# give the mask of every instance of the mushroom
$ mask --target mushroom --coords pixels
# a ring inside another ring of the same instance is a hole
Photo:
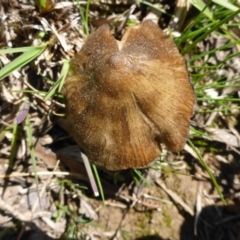
[[[151,165],[160,155],[162,142],[171,151],[179,151],[183,148],[188,136],[190,122],[195,102],[195,97],[193,88],[190,82],[185,60],[181,55],[171,39],[162,32],[157,25],[150,21],[145,21],[138,25],[128,28],[121,41],[117,41],[111,34],[108,25],[103,25],[88,37],[81,50],[71,59],[71,67],[65,83],[63,93],[66,97],[67,129],[81,148],[86,154],[90,161],[109,170],[121,170],[131,168],[141,168]]]

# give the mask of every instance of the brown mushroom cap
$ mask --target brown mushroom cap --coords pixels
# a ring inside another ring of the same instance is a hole
[[[64,92],[67,102],[66,106],[68,129],[80,147],[84,150],[90,161],[111,170],[118,170],[145,167],[154,161],[161,153],[160,143],[165,144],[170,151],[178,151],[182,149],[188,136],[190,120],[195,102],[195,98],[184,58],[182,57],[170,38],[163,33],[155,23],[146,20],[137,26],[129,28],[119,43],[111,34],[108,26],[104,25],[88,37],[80,52],[73,57],[69,74],[64,86]]]

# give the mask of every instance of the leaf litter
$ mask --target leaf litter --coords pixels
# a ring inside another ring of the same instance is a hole
[[[187,145],[180,155],[166,152],[159,169],[146,171],[142,173],[150,184],[136,178],[133,172],[115,173],[99,170],[106,199],[105,204],[98,198],[94,198],[88,184],[88,179],[82,162],[83,154],[66,132],[59,126],[59,115],[64,114],[64,103],[58,94],[44,102],[44,98],[60,75],[63,60],[71,58],[75,52],[79,51],[86,38],[85,30],[83,26],[83,17],[79,13],[79,5],[84,10],[88,4],[84,1],[47,1],[50,5],[50,9],[42,9],[33,1],[2,1],[0,8],[0,49],[38,46],[49,40],[48,45],[40,56],[22,68],[17,69],[0,83],[0,106],[1,110],[0,155],[1,162],[0,173],[0,207],[1,239],[151,239],[231,239],[240,240],[240,205],[239,201],[240,181],[239,144],[239,102],[229,100],[221,104],[211,99],[239,98],[240,94],[238,43],[222,48],[232,40],[223,35],[213,33],[197,44],[196,50],[200,53],[212,52],[188,64],[193,77],[198,74],[201,81],[194,83],[199,100],[197,109],[192,121],[195,131],[191,131],[191,137],[199,148],[204,159],[214,174],[223,192],[227,205],[223,205],[207,174],[196,158],[195,152]],[[133,24],[149,18],[158,23],[164,29],[170,26],[173,37],[180,36],[184,25],[196,11],[188,0],[185,6],[182,1],[107,1],[103,0],[90,3],[89,20],[90,33],[104,23],[112,24],[115,37],[121,37],[127,24]],[[33,170],[24,122],[26,115],[30,115],[30,123],[37,168],[37,173]],[[5,66],[20,55],[16,53],[0,54],[1,66]],[[238,16],[229,23],[229,30],[239,42],[239,28],[235,23],[239,20]],[[11,144],[13,137],[13,124],[16,119],[18,124],[14,149]],[[14,162],[13,169],[9,168],[9,159],[14,150]],[[189,60],[199,54],[191,52],[185,56]],[[44,32],[43,37],[37,38],[38,32]],[[35,173],[40,181],[36,186]],[[164,12],[177,16],[172,18]],[[200,68],[207,63],[208,68]],[[204,137],[198,132],[205,132]],[[215,71],[209,71],[212,66]]]

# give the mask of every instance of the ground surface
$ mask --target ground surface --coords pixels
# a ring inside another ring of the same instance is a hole
[[[191,130],[190,138],[213,173],[227,204],[221,200],[215,186],[197,156],[188,143],[180,154],[167,153],[156,170],[141,171],[148,183],[141,180],[134,171],[129,170],[115,173],[99,169],[100,176],[105,197],[105,206],[100,197],[94,197],[83,165],[79,156],[79,150],[75,143],[59,124],[59,114],[64,113],[64,102],[56,96],[52,99],[44,100],[45,95],[59,76],[62,64],[60,60],[70,57],[82,47],[84,32],[82,25],[83,20],[79,21],[79,9],[71,1],[67,1],[42,12],[33,1],[2,1],[1,10],[2,15],[0,38],[1,48],[16,48],[40,43],[33,41],[43,25],[49,32],[42,41],[52,39],[53,45],[46,50],[47,54],[3,79],[0,83],[1,130],[0,135],[0,239],[105,239],[208,240],[240,240],[240,126],[239,99],[240,93],[239,26],[233,25],[240,20],[235,18],[228,21],[235,27],[230,33],[235,32],[229,39],[224,31],[210,33],[191,51],[184,56],[189,60],[189,67],[198,100],[195,114],[192,119],[192,126],[196,131]],[[169,16],[163,15],[146,5],[131,1],[111,2],[102,1],[90,4],[89,17],[90,32],[103,23],[112,23],[114,36],[121,38],[125,25],[125,20],[140,21],[147,17],[155,19],[162,28],[172,27],[176,33],[181,33],[184,27],[176,26]],[[17,133],[13,133],[14,129],[13,124],[21,105],[26,99],[28,103],[25,108],[30,118],[33,147],[29,146],[28,125],[24,123],[18,124]],[[151,0],[156,8],[162,7],[172,15],[181,1],[162,1],[161,5]],[[67,30],[61,37],[69,48],[67,52],[63,52],[64,44],[50,37],[54,28]],[[181,15],[186,26],[200,13],[192,7],[186,11],[188,16]],[[1,63],[5,65],[20,54],[0,54]],[[223,49],[200,58],[202,54],[228,44],[233,43]],[[212,101],[216,97],[229,99],[222,103]],[[36,159],[36,170],[33,163],[32,148]],[[87,7],[85,2],[80,2],[84,11]],[[191,63],[191,57],[200,57]],[[201,87],[213,83],[210,88]],[[13,168],[9,159],[14,159]],[[70,27],[68,23],[77,23]],[[239,40],[233,41],[233,35]],[[202,135],[198,132],[207,133]]]

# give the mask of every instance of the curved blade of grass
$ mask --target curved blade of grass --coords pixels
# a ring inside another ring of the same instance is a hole
[[[190,126],[191,136],[194,136],[204,138],[205,137],[206,138],[210,138],[211,136],[210,137],[209,133],[201,131],[195,128]]]
[[[44,91],[30,90],[12,90],[8,92],[15,93],[13,92],[20,93],[27,93],[36,94],[42,97],[46,95],[46,92]]]
[[[8,64],[3,68],[0,71],[0,80],[1,80],[6,77],[14,71],[22,67],[34,59],[38,56],[44,51],[47,44],[39,46],[38,46],[30,50],[25,52]]]
[[[15,53],[24,52],[31,51],[37,48],[41,47],[43,46],[36,46],[38,47],[34,46],[28,46],[30,47],[26,47],[12,48],[0,49],[0,55],[3,54],[11,54]]]
[[[65,61],[64,63],[63,61],[63,65],[60,76],[58,80],[49,91],[44,98],[45,101],[52,97],[56,92],[58,87],[58,92],[60,92],[64,83],[66,77],[70,66],[70,62],[69,61]]]
[[[86,35],[87,37],[89,34],[88,20],[89,12],[89,8],[91,0],[87,0],[87,6],[86,4],[85,15],[83,10],[82,8],[79,0],[76,0],[79,10],[82,21],[82,25],[83,25],[84,32]]]
[[[189,36],[193,35],[195,31],[192,30],[193,28],[202,22],[203,18],[205,19],[204,10],[203,8],[203,11],[198,14],[194,19],[194,20],[191,24],[190,23],[184,31],[182,35],[181,36],[181,37],[174,39],[175,42],[177,46],[181,45],[183,42],[187,42],[190,38],[191,39]],[[207,4],[206,7],[208,6]],[[205,28],[205,25],[204,26]]]
[[[63,64],[62,70],[60,76],[61,76],[59,80],[60,82],[59,88],[58,91],[61,92],[62,88],[68,73],[70,66],[70,62],[68,61],[64,61]]]
[[[199,101],[212,101],[212,102],[214,101],[216,103],[223,103],[228,101],[229,102],[240,102],[240,99],[236,98],[229,98],[231,97],[227,98],[228,97],[222,98],[217,98],[209,97],[205,96],[207,97],[201,97],[203,98],[199,97],[198,100]]]
[[[167,15],[168,16],[172,17],[172,15],[167,12],[163,9],[159,7],[157,7],[149,1],[139,0],[135,0],[136,3],[141,3],[146,5],[147,6],[151,7],[151,8]]]
[[[193,48],[195,47],[197,43],[201,41],[205,38],[211,33],[222,26],[222,25],[230,20],[235,16],[240,13],[240,10],[236,12],[234,12],[222,20],[218,22],[215,22],[215,24],[209,24],[213,27],[207,31],[201,32],[203,33],[198,35],[200,36],[189,45],[189,43],[181,52],[183,55],[187,53]]]
[[[87,35],[88,37],[89,33],[89,29],[88,25],[89,19],[89,9],[91,0],[87,0],[87,3],[85,11],[85,32]]]
[[[146,179],[139,170],[135,169],[133,169],[133,172],[147,185],[151,187],[153,186],[146,180]]]
[[[234,47],[235,45],[240,44],[240,41],[236,41],[232,42],[225,44],[224,45],[217,48],[212,49],[203,53],[197,54],[197,55],[190,58],[188,60],[189,63],[193,62],[206,56],[207,55],[215,54],[218,50],[219,51]],[[237,53],[237,55],[240,54],[240,53]]]
[[[225,205],[226,203],[226,202],[223,196],[219,186],[212,172],[205,161],[202,157],[201,155],[195,147],[193,143],[192,143],[190,139],[188,141],[189,144],[192,148],[198,157],[199,160],[207,172],[211,180],[217,191],[220,198]]]

